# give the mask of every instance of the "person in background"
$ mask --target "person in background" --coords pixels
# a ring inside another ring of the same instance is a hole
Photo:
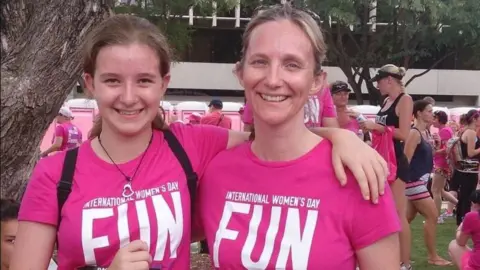
[[[227,116],[222,113],[223,106],[223,102],[221,100],[217,99],[213,99],[208,105],[209,109],[209,113],[200,119],[200,124],[211,125],[222,127],[227,129],[231,129],[232,127],[232,120]]]
[[[74,119],[72,112],[66,107],[62,107],[59,112],[56,118],[57,124],[55,130],[55,135],[53,143],[47,150],[41,153],[41,157],[45,157],[54,152],[58,151],[62,151],[74,148],[78,146],[82,143],[82,131],[70,121]]]
[[[478,181],[478,168],[471,168],[471,164],[480,160],[480,139],[476,135],[476,130],[480,125],[480,113],[476,110],[472,109],[465,115],[464,119],[465,125],[463,130],[459,134],[459,141],[462,159],[469,162],[460,162],[459,166],[454,170],[451,182],[451,190],[458,190],[458,202],[456,210],[456,215],[457,225],[460,225],[466,213],[470,212],[470,203],[469,199],[470,195],[476,188]]]
[[[450,170],[447,160],[446,149],[448,140],[450,140],[454,135],[453,130],[447,126],[448,116],[444,111],[434,111],[433,126],[438,129],[438,133],[433,134],[434,142],[434,171],[432,179],[432,185],[431,190],[434,201],[438,211],[441,213],[442,197],[450,201],[449,208],[446,213],[440,216],[438,222],[443,223],[443,218],[453,216],[453,205],[457,205],[457,200],[453,194],[449,193],[445,190],[446,184],[449,180]]]
[[[198,113],[195,112],[188,116],[189,125],[190,124],[200,124],[200,123],[202,116]]]
[[[381,108],[376,117],[375,122],[368,120],[360,123],[361,127],[371,131],[383,133],[386,127],[394,127],[393,142],[396,158],[397,165],[396,180],[391,185],[395,200],[399,217],[402,223],[402,230],[400,234],[401,260],[402,261],[401,270],[411,270],[410,258],[411,244],[411,233],[410,226],[407,220],[407,200],[405,194],[406,183],[410,182],[409,175],[409,165],[408,160],[404,152],[404,143],[409,135],[411,127],[411,120],[413,112],[413,102],[411,96],[405,93],[405,88],[402,80],[406,73],[405,69],[396,66],[392,64],[387,64],[379,69],[372,81],[377,82],[377,86],[381,94],[387,96]]]
[[[422,99],[426,101],[429,103],[433,106],[435,106],[436,101],[435,100],[434,98],[430,96],[427,96]]]
[[[480,190],[476,190],[470,195],[471,207],[471,211],[465,215],[465,217],[462,223],[457,230],[456,239],[450,242],[448,249],[451,258],[455,265],[461,270],[476,270],[480,269]],[[473,249],[469,248],[466,244],[470,238],[473,243]]]
[[[360,114],[351,115],[356,112],[353,112],[347,107],[349,98],[349,95],[351,91],[347,83],[342,81],[336,81],[331,84],[330,90],[334,106],[336,110],[337,120],[340,127],[351,131],[357,134],[360,129],[357,119],[358,115],[360,118]]]
[[[13,249],[17,232],[18,224],[18,214],[20,206],[18,203],[13,200],[7,199],[0,199],[0,219],[1,223],[0,232],[0,252],[1,256],[0,259],[1,270],[8,270],[10,265],[10,259]]]
[[[405,154],[410,163],[409,167],[411,182],[407,183],[406,188],[406,194],[408,198],[407,218],[410,224],[419,212],[425,218],[424,227],[424,239],[428,254],[428,263],[433,265],[442,266],[447,266],[452,264],[439,256],[436,250],[436,232],[437,220],[439,213],[432,198],[431,198],[427,188],[427,183],[431,172],[433,168],[433,147],[428,141],[427,127],[433,122],[433,107],[427,100],[419,100],[414,103],[413,114],[415,118],[415,122],[405,143]]]

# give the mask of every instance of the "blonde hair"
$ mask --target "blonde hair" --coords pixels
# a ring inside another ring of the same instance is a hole
[[[83,72],[89,74],[93,77],[95,72],[97,56],[100,50],[105,47],[115,45],[127,45],[135,43],[139,43],[148,46],[155,51],[160,61],[159,70],[162,77],[166,75],[170,72],[170,67],[172,59],[172,52],[166,38],[156,26],[145,19],[130,15],[122,15],[113,16],[104,21],[90,32],[85,39],[83,47]],[[92,139],[100,135],[102,128],[102,119],[99,114],[89,134],[89,139]],[[158,112],[158,114],[152,122],[152,128],[159,130],[163,130],[167,128],[162,112]],[[163,110],[160,106],[160,110]]]
[[[403,67],[399,67],[393,64],[389,64],[382,66],[380,69],[381,72],[389,73],[400,77],[403,78],[406,74],[406,69]],[[394,77],[391,77],[398,83],[402,90],[402,92],[405,92],[405,87],[403,82],[402,79]]]
[[[319,75],[322,70],[322,64],[326,57],[327,49],[322,32],[321,28],[312,16],[307,12],[294,8],[288,3],[281,5],[276,5],[267,9],[261,10],[254,16],[248,24],[244,32],[242,40],[243,44],[242,53],[242,57],[237,69],[243,67],[247,50],[248,50],[250,38],[254,29],[263,24],[269,22],[283,20],[288,20],[296,25],[307,35],[311,42],[313,48],[315,64],[314,73],[315,75]]]
[[[243,67],[245,63],[245,56],[248,49],[251,36],[254,29],[263,24],[274,21],[287,20],[299,27],[309,38],[313,49],[313,55],[315,62],[315,66],[313,71],[314,75],[320,75],[322,71],[322,64],[326,57],[327,49],[322,31],[319,25],[313,17],[308,12],[293,8],[289,2],[281,5],[276,5],[269,8],[260,10],[251,20],[248,24],[244,32],[242,39],[243,46],[242,49],[242,57],[240,61],[235,67],[235,71],[237,71]],[[255,129],[252,127],[250,138],[252,141],[255,137]]]

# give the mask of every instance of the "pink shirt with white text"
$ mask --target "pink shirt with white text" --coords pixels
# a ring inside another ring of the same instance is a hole
[[[251,150],[251,143],[246,143],[221,153],[212,160],[206,170],[200,186],[198,219],[203,218],[198,229],[205,232],[214,267],[218,269],[354,269],[356,262],[355,251],[368,246],[400,230],[400,224],[390,190],[387,185],[385,194],[377,206],[363,199],[358,184],[349,172],[346,187],[341,187],[335,176],[331,160],[332,147],[330,142],[324,140],[305,155],[295,160],[286,162],[265,162],[256,157]]]
[[[88,265],[93,266],[108,267],[119,249],[134,240],[141,239],[148,244],[153,259],[152,268],[179,269],[189,269],[191,220],[190,215],[190,199],[184,172],[160,131],[154,131],[152,143],[145,156],[138,172],[131,182],[135,194],[126,200],[122,195],[125,178],[115,166],[99,158],[94,152],[90,140],[80,146],[71,193],[62,210],[62,217],[58,234],[59,245],[58,256],[59,270],[69,270]],[[21,205],[19,220],[36,222],[56,226],[58,222],[58,211],[56,186],[60,178],[66,151],[39,161],[33,173]],[[171,129],[186,151],[196,172],[201,175],[209,161],[218,153],[226,148],[228,137],[228,130],[212,126],[172,124]],[[120,169],[128,175],[132,175],[140,161],[141,156],[133,160],[119,165]]]

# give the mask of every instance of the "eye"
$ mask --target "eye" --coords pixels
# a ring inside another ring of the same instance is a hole
[[[263,59],[258,59],[251,61],[250,64],[256,66],[263,66],[267,64],[267,61]]]
[[[285,66],[289,69],[299,69],[300,67],[301,66],[296,63],[292,62],[289,63]]]
[[[106,79],[104,82],[108,84],[117,84],[121,82],[117,79],[113,78],[108,78],[110,79]]]
[[[153,80],[146,78],[142,78],[144,79],[140,79],[139,82],[140,83],[142,84],[153,83]]]

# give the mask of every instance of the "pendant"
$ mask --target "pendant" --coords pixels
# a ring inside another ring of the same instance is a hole
[[[133,190],[130,182],[127,182],[124,186],[122,195],[123,195],[124,198],[128,198],[132,196],[134,193],[134,191]]]

